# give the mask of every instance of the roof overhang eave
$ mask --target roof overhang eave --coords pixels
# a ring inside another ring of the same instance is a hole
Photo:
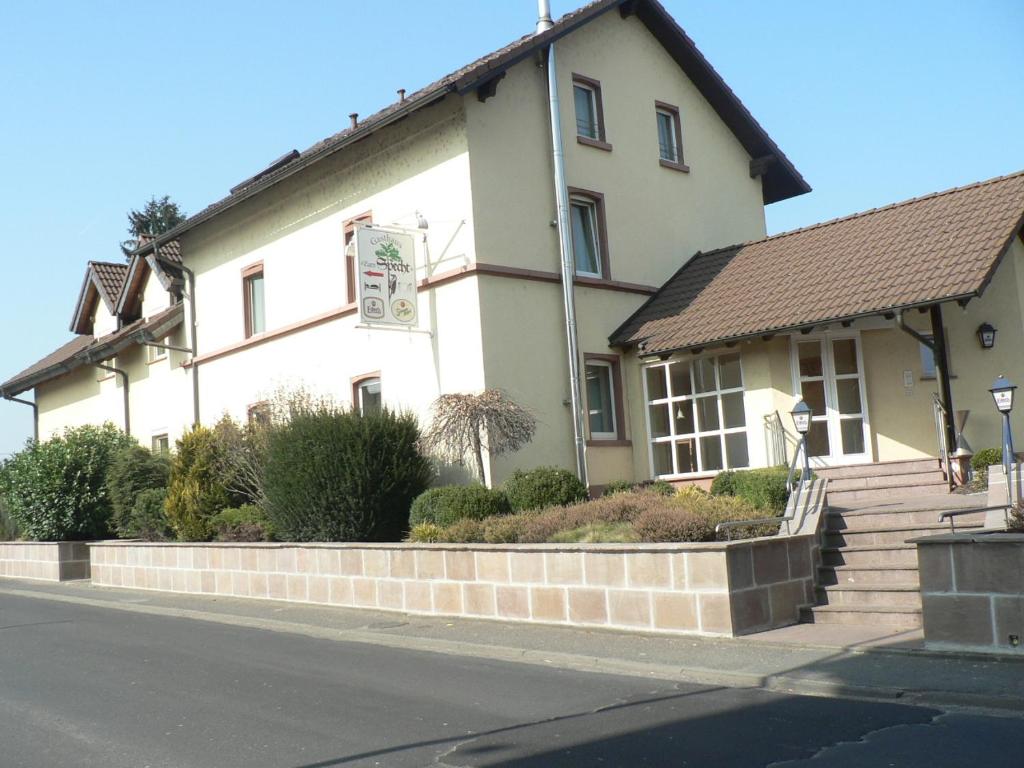
[[[956,302],[964,303],[980,296],[980,290],[968,293],[924,300],[846,315],[763,329],[736,335],[720,337],[691,344],[653,350],[646,349],[640,350],[645,340],[618,342],[611,345],[624,349],[636,349],[639,357],[664,357],[683,352],[704,349],[759,339],[765,336],[799,332],[821,326],[866,319],[909,310],[929,307],[933,305]]]

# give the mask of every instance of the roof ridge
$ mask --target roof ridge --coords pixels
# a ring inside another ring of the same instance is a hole
[[[960,192],[1002,182],[1017,177],[1024,176],[1024,169],[988,179],[919,196],[830,219],[765,237],[758,240],[753,240],[728,247],[744,246],[764,242],[802,233],[886,211]],[[725,248],[717,250],[728,250]]]
[[[87,265],[109,266],[128,269],[128,263],[110,262],[100,261],[94,260],[88,260]]]

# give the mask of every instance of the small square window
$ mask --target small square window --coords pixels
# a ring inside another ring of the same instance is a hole
[[[934,379],[937,377],[935,360],[933,350],[923,344],[919,344],[922,373],[920,378],[925,379]],[[947,361],[951,359],[949,352],[949,338],[947,335],[946,340],[946,357]],[[933,336],[930,334],[921,334],[933,341]],[[950,377],[955,379],[955,375],[950,370]]]
[[[147,363],[152,363],[158,361],[167,357],[168,350],[164,348],[169,342],[169,338],[164,338],[156,342],[164,347],[159,346],[147,345],[146,350]]]
[[[154,454],[158,454],[167,455],[169,452],[169,437],[167,433],[152,436],[151,441],[151,449]]]
[[[381,383],[380,377],[370,377],[356,381],[354,385],[354,405],[360,414],[364,416],[380,412],[382,406]]]
[[[249,424],[254,425],[266,425],[270,423],[271,417],[271,408],[269,402],[264,401],[250,405],[247,409],[247,419]]]
[[[246,338],[265,332],[265,307],[264,274],[262,265],[256,265],[243,271],[243,285],[245,332]]]

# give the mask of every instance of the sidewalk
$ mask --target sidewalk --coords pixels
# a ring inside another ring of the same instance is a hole
[[[757,687],[800,694],[857,697],[903,701],[908,703],[1024,712],[1024,659],[928,652],[922,648],[919,631],[890,635],[868,628],[801,625],[737,639],[672,636],[490,621],[407,615],[398,613],[319,607],[285,602],[221,598],[95,587],[86,581],[59,584],[5,579],[0,582],[0,607],[5,594],[92,605],[109,609],[162,615],[298,634],[339,642],[370,643],[414,651],[466,656],[573,669],[735,687]]]

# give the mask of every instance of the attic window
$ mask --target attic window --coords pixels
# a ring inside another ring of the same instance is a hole
[[[599,81],[577,74],[573,74],[573,93],[578,142],[587,145],[607,150],[611,150],[611,145],[606,142],[601,86]]]

